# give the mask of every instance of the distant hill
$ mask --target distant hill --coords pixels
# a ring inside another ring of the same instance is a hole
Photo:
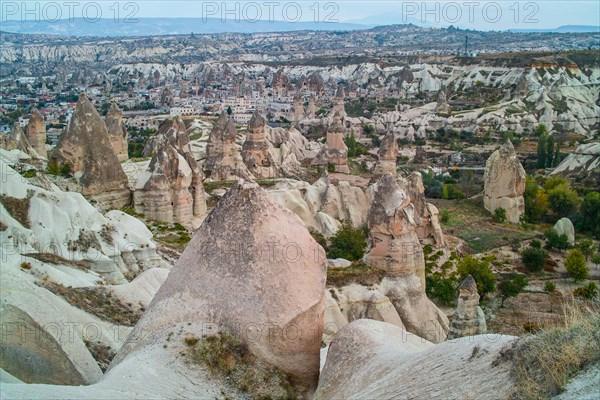
[[[600,33],[600,26],[586,25],[566,25],[555,28],[547,29],[513,29],[509,32],[522,33],[533,33],[537,32],[548,33],[584,33],[595,32]]]
[[[102,19],[93,23],[80,18],[70,20],[60,20],[55,22],[43,21],[28,21],[24,22],[16,21],[7,21],[2,23],[2,30],[7,32],[29,34],[43,34],[73,36],[149,36],[183,34],[244,33],[277,32],[284,32],[310,30],[315,31],[330,31],[367,29],[375,25],[348,23],[302,22],[264,21],[251,22],[244,21],[224,23],[218,18],[208,18],[204,20],[200,18],[138,18],[136,23],[115,22],[111,19]]]

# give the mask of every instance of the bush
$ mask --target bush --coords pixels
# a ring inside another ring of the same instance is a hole
[[[580,229],[593,235],[598,239],[600,239],[600,193],[594,191],[585,195],[582,202],[580,210],[581,216],[581,222],[579,225]]]
[[[536,223],[540,221],[544,213],[546,213],[549,206],[548,201],[548,197],[544,190],[540,188],[534,178],[528,176],[526,179],[526,183],[524,195],[525,206],[524,221],[531,223]]]
[[[531,246],[522,251],[521,255],[523,263],[526,269],[530,272],[539,272],[543,269],[544,263],[546,257],[546,253],[543,249],[536,247]]]
[[[563,178],[553,176],[546,181],[544,185],[548,198],[551,209],[556,213],[558,217],[564,217],[568,215],[577,208],[579,201],[578,193],[571,189],[568,181]]]
[[[437,300],[442,305],[447,306],[451,306],[455,304],[457,297],[457,283],[455,279],[445,277],[439,273],[434,273],[426,277],[426,293],[429,298]]]
[[[552,228],[545,233],[546,243],[546,249],[555,249],[561,251],[569,248],[570,246],[568,238],[565,234],[559,234]]]
[[[345,143],[348,148],[348,152],[347,154],[349,158],[351,158],[366,154],[367,150],[366,146],[365,146],[357,141],[353,131],[352,133],[343,139]]]
[[[327,170],[330,174],[331,173],[335,172],[335,165],[333,163],[329,162],[327,165]]]
[[[496,209],[495,208],[494,213],[493,220],[498,223],[504,223],[506,220],[506,211],[504,208],[500,207]]]
[[[575,289],[573,293],[575,296],[591,300],[595,299],[598,295],[598,288],[595,282],[589,282],[588,284]]]
[[[553,293],[556,289],[556,284],[553,282],[547,281],[544,286],[544,291],[545,291],[549,293]]]
[[[503,280],[498,286],[499,293],[501,298],[501,307],[505,306],[504,305],[504,301],[510,297],[515,297],[526,287],[528,283],[523,275],[517,274],[509,279]]]
[[[585,257],[581,250],[575,248],[575,249],[570,250],[565,260],[565,267],[572,278],[576,282],[581,281],[585,279],[589,276],[589,268],[587,267]]]
[[[496,288],[496,278],[492,272],[487,261],[477,259],[470,256],[465,256],[459,263],[457,267],[457,271],[461,279],[462,280],[466,279],[469,274],[473,277],[477,284],[478,292],[482,298],[487,294],[493,292]]]
[[[593,247],[594,245],[592,241],[588,239],[583,239],[576,243],[576,247],[581,250],[587,260],[592,255],[593,251]]]
[[[361,228],[354,228],[348,225],[344,225],[330,240],[330,244],[327,250],[327,257],[331,259],[342,258],[352,261],[358,260],[362,258],[367,246],[365,229]]]
[[[440,213],[440,222],[444,224],[447,224],[450,220],[450,212],[447,210],[441,210]]]
[[[327,250],[327,243],[326,239],[323,234],[322,234],[318,231],[312,228],[308,228],[309,232],[313,238],[317,243],[323,247],[323,249]]]

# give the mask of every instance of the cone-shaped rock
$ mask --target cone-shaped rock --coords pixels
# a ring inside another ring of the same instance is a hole
[[[130,191],[128,185],[128,179],[112,147],[105,123],[85,94],[80,94],[76,107],[66,132],[61,137],[57,146],[52,153],[51,161],[58,164],[68,164],[72,174],[81,173],[82,194],[95,200],[110,208],[120,208],[130,203]]]
[[[32,147],[37,153],[40,157],[47,158],[46,141],[46,128],[44,116],[35,108],[33,108],[31,113],[31,117],[28,123],[27,128],[27,136],[28,140]]]
[[[4,135],[0,136],[0,147],[9,150],[13,150],[17,149],[35,158],[38,156],[28,140],[27,136],[18,122],[15,122],[12,127],[8,135]]]
[[[486,320],[483,311],[479,305],[479,301],[480,297],[477,290],[477,286],[473,277],[470,274],[463,282],[459,288],[458,304],[448,331],[448,339],[454,339],[459,337],[483,334],[487,332]]]
[[[245,164],[249,171],[257,178],[272,178],[276,177],[276,169],[274,161],[269,151],[269,143],[266,138],[265,133],[265,120],[256,110],[249,122],[247,136],[242,148],[242,157]]]
[[[396,174],[396,161],[399,153],[398,144],[396,140],[394,132],[390,132],[385,135],[378,152],[379,159],[376,168],[376,174],[385,174],[387,173]]]
[[[148,170],[151,174],[143,189],[134,193],[134,204],[137,211],[144,214],[149,219],[170,223],[175,222],[197,228],[206,213],[206,206],[205,193],[202,185],[203,175],[201,170],[193,156],[189,143],[189,138],[183,121],[179,117],[165,121],[160,127],[158,133],[155,153],[149,165]]]
[[[328,127],[327,134],[326,144],[315,158],[312,160],[311,165],[327,165],[332,164],[335,168],[335,172],[349,173],[348,163],[348,148],[344,142],[344,136],[346,129],[342,126],[340,114],[336,112],[333,118],[332,124]]]
[[[499,208],[504,208],[506,212],[507,221],[514,223],[518,223],[521,216],[525,210],[523,194],[525,190],[526,173],[519,160],[511,142],[508,140],[505,144],[493,153],[487,160],[484,175],[484,205],[486,209],[492,213]]]
[[[144,343],[160,340],[166,329],[181,323],[201,337],[207,326],[213,327],[214,332],[226,332],[245,342],[253,354],[294,377],[302,389],[309,392],[316,387],[319,369],[319,353],[323,327],[324,297],[326,266],[323,250],[314,240],[300,219],[293,213],[275,203],[258,184],[240,182],[228,191],[199,228],[113,363],[117,363]]]
[[[344,102],[345,96],[345,92],[343,86],[339,85],[337,89],[335,97],[333,99],[333,106],[330,112],[330,115],[333,116],[337,113],[339,113],[341,118],[346,118],[347,114],[345,108]]]
[[[401,186],[391,174],[386,174],[377,182],[374,197],[368,217],[369,237],[370,247],[364,258],[367,263],[385,270],[387,276],[381,281],[381,291],[391,300],[407,330],[435,343],[445,340],[448,327],[448,319],[425,295],[425,265],[423,251],[416,232],[419,216],[405,187]]]
[[[236,144],[237,131],[233,120],[229,118],[226,112],[222,112],[215,123],[209,135],[206,153],[206,159],[203,168],[207,175],[214,180],[224,180],[241,178],[246,179],[253,178],[245,165]]]
[[[114,101],[111,104],[105,119],[108,133],[110,138],[111,144],[120,162],[128,159],[128,145],[127,141],[128,133],[123,118],[122,112]]]

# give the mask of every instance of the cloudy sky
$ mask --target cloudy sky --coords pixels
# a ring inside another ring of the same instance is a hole
[[[566,25],[600,25],[600,0],[561,1],[557,0],[529,1],[506,0],[486,1],[465,0],[449,1],[344,0],[340,1],[298,0],[254,0],[224,1],[176,0],[172,1],[150,0],[106,0],[84,1],[69,0],[41,1],[3,0],[0,4],[0,20],[68,19],[72,17],[79,18],[154,18],[158,17],[177,18],[221,18],[226,23],[235,24],[237,20],[256,20],[311,21],[333,23],[337,21],[372,25],[376,24],[411,23],[427,26],[456,26],[469,29],[488,30],[551,28]]]

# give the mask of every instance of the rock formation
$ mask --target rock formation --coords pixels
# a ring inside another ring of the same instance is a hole
[[[553,228],[559,235],[563,234],[567,236],[570,246],[574,246],[575,242],[575,230],[573,224],[569,218],[563,217],[556,222]]]
[[[311,95],[309,99],[306,111],[306,114],[307,118],[312,119],[316,117],[317,108],[316,107],[316,102],[314,96]]]
[[[442,88],[439,92],[436,107],[435,109],[436,113],[444,115],[449,115],[451,112],[451,108],[447,101],[446,91]]]
[[[425,195],[425,189],[423,184],[422,175],[419,171],[414,171],[409,178],[407,188],[412,204],[414,205],[417,217],[416,219],[417,227],[416,229],[417,235],[420,240],[431,238],[436,248],[441,248],[445,246],[445,240],[443,232],[438,219],[439,211],[434,205],[426,202]]]
[[[18,122],[15,122],[12,127],[8,135],[2,135],[0,138],[0,147],[7,150],[19,150],[24,153],[34,158],[37,158],[37,154],[29,142],[27,136]]]
[[[119,161],[126,161],[128,158],[128,140],[127,142],[128,134],[127,129],[123,120],[123,115],[117,104],[112,101],[105,119],[107,129],[111,143]]]
[[[450,325],[448,333],[448,339],[455,339],[460,337],[484,334],[487,332],[486,320],[483,311],[479,305],[479,301],[480,297],[477,290],[477,286],[475,281],[470,274],[459,288],[458,304]]]
[[[157,136],[156,150],[148,168],[149,176],[142,189],[134,191],[134,206],[137,212],[144,214],[147,219],[170,223],[176,223],[197,228],[207,212],[204,190],[202,184],[203,174],[194,157],[189,144],[189,138],[183,121],[178,117],[173,119],[166,120],[160,127]]]
[[[572,181],[576,178],[577,183],[583,187],[600,190],[600,143],[596,142],[579,145],[576,150],[567,156],[551,173],[551,175],[559,175],[567,178]]]
[[[244,163],[236,144],[237,131],[233,120],[228,117],[227,113],[222,112],[215,123],[209,135],[206,152],[206,159],[203,168],[209,178],[216,180],[227,180],[240,178],[249,179],[253,177],[248,170]]]
[[[519,338],[503,335],[484,335],[447,342],[435,345],[391,324],[365,319],[361,319],[346,326],[337,334],[329,348],[326,361],[320,377],[315,400],[340,399],[447,399],[478,398],[484,396],[496,399],[508,398],[516,386],[511,373],[513,364],[509,357],[502,356]]]
[[[311,165],[320,165],[324,166],[333,165],[335,172],[349,173],[348,162],[348,149],[344,141],[345,132],[346,130],[341,123],[340,113],[336,112],[333,117],[333,123],[328,127],[327,134],[326,145],[317,156],[312,160]]]
[[[325,264],[324,251],[314,240],[296,215],[273,202],[257,184],[240,182],[226,193],[195,234],[121,351],[112,362],[116,366],[147,343],[159,343],[161,348],[169,329],[180,326],[196,337],[201,339],[209,327],[213,335],[224,331],[243,341],[254,355],[292,376],[299,387],[309,393],[316,387],[319,370],[319,356],[325,300]],[[293,331],[293,340],[288,334]]]
[[[524,201],[523,194],[525,190],[525,186],[526,174],[509,139],[502,147],[494,152],[487,160],[484,175],[484,205],[486,209],[492,213],[499,208],[504,208],[506,212],[507,221],[514,223],[518,223],[521,215],[524,213]]]
[[[422,146],[417,146],[413,160],[413,163],[418,164],[426,164],[427,162],[427,154],[425,150],[424,150]]]
[[[375,171],[376,174],[382,175],[387,173],[396,174],[396,163],[399,152],[398,148],[398,144],[396,140],[394,132],[388,132],[385,136],[381,143],[378,153],[379,159]]]
[[[130,193],[127,177],[112,147],[105,123],[85,94],[80,94],[75,110],[66,131],[61,137],[50,158],[52,163],[69,165],[72,174],[81,173],[80,182],[84,196],[89,197],[109,208],[121,208],[130,203]]]
[[[39,156],[45,158],[47,157],[46,142],[46,126],[44,116],[36,108],[32,108],[31,115],[26,129],[28,141]]]
[[[270,145],[265,136],[265,121],[258,111],[255,111],[249,123],[246,139],[242,147],[242,158],[248,170],[251,174],[257,178],[275,178],[277,174],[275,163],[269,151]]]
[[[383,294],[390,298],[407,330],[434,342],[440,342],[445,339],[448,326],[448,318],[425,296],[425,264],[423,251],[416,232],[419,216],[406,189],[400,186],[391,174],[385,174],[376,184],[375,193],[368,216],[369,238],[369,249],[364,258],[365,262],[386,271],[386,276],[381,283],[380,287]]]
[[[335,96],[332,100],[333,104],[332,108],[329,114],[335,118],[335,114],[338,113],[342,119],[346,118],[347,116],[344,103],[345,97],[345,92],[343,86],[339,85],[336,92]]]
[[[293,122],[298,122],[304,119],[305,117],[305,113],[302,96],[296,95],[294,98],[291,112],[291,116],[290,121]]]

